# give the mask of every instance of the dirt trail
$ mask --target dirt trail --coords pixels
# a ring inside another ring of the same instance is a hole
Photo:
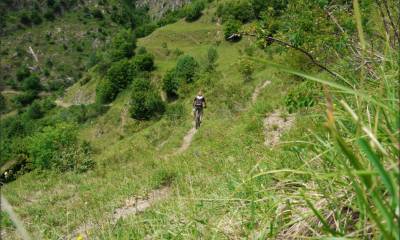
[[[183,139],[183,142],[181,146],[175,153],[175,154],[179,154],[182,153],[188,149],[192,141],[194,136],[197,131],[195,127],[192,127],[189,131],[185,136]]]
[[[264,120],[265,137],[265,141],[264,144],[268,147],[272,147],[277,145],[278,144],[283,133],[289,129],[293,125],[294,121],[294,116],[292,115],[285,115],[283,114],[279,111],[275,111],[267,116]]]
[[[113,214],[109,217],[109,221],[102,221],[106,224],[110,224],[115,225],[119,219],[124,219],[130,216],[138,214],[144,211],[152,206],[156,203],[163,200],[169,196],[171,192],[171,188],[168,186],[164,186],[164,187],[154,190],[144,197],[140,197],[136,196],[130,198],[126,200],[124,206],[115,210]],[[100,224],[89,223],[85,223],[64,239],[75,239],[80,236],[84,239],[90,239],[91,232],[94,232],[97,227],[100,227]]]
[[[252,103],[255,103],[258,97],[261,92],[267,85],[271,84],[271,81],[268,80],[266,81],[261,85],[261,84],[256,87],[252,95]]]
[[[59,107],[66,108],[70,108],[68,107],[72,106],[72,104],[64,102],[62,99],[57,99],[56,101],[55,99],[55,104]]]

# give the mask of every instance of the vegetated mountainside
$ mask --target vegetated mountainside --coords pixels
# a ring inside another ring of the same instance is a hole
[[[395,80],[399,75],[396,30],[389,22],[389,16],[383,11],[384,23],[378,10],[385,10],[384,2],[365,2],[360,6],[348,2],[270,1],[215,1],[202,11],[202,17],[194,21],[189,10],[184,19],[160,28],[122,51],[116,45],[104,50],[114,58],[106,64],[101,61],[85,73],[88,79],[69,88],[59,106],[47,111],[33,122],[24,122],[22,117],[13,119],[16,125],[9,124],[1,131],[12,129],[22,134],[10,137],[23,140],[27,148],[15,142],[9,146],[19,151],[9,152],[37,167],[3,186],[2,191],[35,237],[52,239],[81,237],[89,239],[238,239],[243,238],[266,239],[287,239],[336,237],[370,239],[397,239],[398,211],[398,187],[395,183],[399,174],[396,159],[398,153],[398,84]],[[202,126],[197,132],[192,128],[191,103],[199,88],[204,91],[208,104]],[[17,234],[9,218],[2,212],[2,238],[13,239]],[[115,35],[123,47],[131,40],[125,30]],[[93,95],[93,104],[78,104],[74,101],[81,96]],[[26,137],[23,130],[41,127]],[[397,19],[399,13],[391,10],[391,19]],[[30,108],[25,116],[36,116]],[[395,2],[385,2],[390,10]],[[196,9],[195,4],[187,9]]]

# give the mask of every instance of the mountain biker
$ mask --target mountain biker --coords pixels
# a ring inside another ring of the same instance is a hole
[[[200,119],[200,122],[202,122],[203,112],[203,108],[205,108],[207,107],[205,97],[203,95],[202,91],[199,91],[197,95],[194,99],[193,101],[193,105],[194,111],[198,111]]]

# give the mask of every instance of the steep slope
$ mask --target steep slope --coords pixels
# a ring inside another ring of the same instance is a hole
[[[129,92],[123,93],[112,105],[106,114],[93,122],[84,126],[81,132],[81,138],[90,141],[95,149],[97,166],[94,171],[84,174],[68,173],[64,175],[51,174],[40,180],[33,174],[28,174],[19,178],[17,182],[11,183],[3,188],[12,205],[19,204],[18,211],[26,221],[35,221],[35,227],[28,228],[40,236],[52,237],[66,235],[77,229],[84,222],[105,225],[104,220],[128,198],[145,194],[160,185],[171,185],[173,190],[186,192],[188,187],[185,179],[190,178],[193,173],[197,171],[195,178],[202,176],[209,181],[215,180],[216,174],[227,171],[217,161],[223,156],[231,155],[224,150],[220,155],[209,155],[221,151],[213,148],[234,144],[243,144],[250,146],[253,141],[251,136],[241,139],[246,143],[238,143],[233,136],[237,134],[243,135],[242,128],[247,120],[242,115],[250,104],[252,94],[256,86],[269,79],[273,82],[270,89],[274,89],[269,96],[268,104],[255,105],[260,113],[275,105],[285,87],[277,82],[277,75],[270,70],[259,69],[253,82],[245,83],[235,67],[244,49],[251,43],[245,40],[237,44],[222,42],[221,27],[211,21],[211,12],[195,23],[187,23],[183,21],[167,26],[156,31],[151,35],[139,41],[139,45],[145,47],[156,56],[157,69],[152,78],[160,87],[160,80],[164,73],[172,67],[178,56],[166,52],[164,41],[171,53],[177,48],[200,59],[204,58],[210,46],[218,44],[218,71],[211,78],[201,79],[190,88],[184,98],[173,104],[183,104],[186,113],[179,119],[167,116],[161,120],[142,123],[129,118],[124,120],[122,114],[129,97]],[[188,154],[181,150],[182,155],[172,154],[180,149],[185,134],[191,129],[190,100],[198,88],[203,88],[209,101],[209,107],[206,112],[204,125],[194,136],[192,144],[188,146]],[[252,126],[244,127],[252,129],[262,127],[261,114],[260,121],[253,119]],[[205,182],[198,187],[215,186],[225,180],[221,179],[213,183]],[[256,133],[260,148],[264,150],[262,134]],[[239,161],[238,169],[248,165],[251,161]],[[229,141],[223,143],[224,136],[228,136]],[[90,234],[99,233],[97,228]],[[216,163],[217,170],[211,170]],[[244,156],[248,151],[236,156]],[[226,161],[234,161],[229,156]],[[39,232],[34,229],[47,229]],[[177,199],[175,194],[171,199]]]

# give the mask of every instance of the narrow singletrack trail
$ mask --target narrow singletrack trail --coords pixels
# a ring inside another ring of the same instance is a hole
[[[183,139],[183,142],[181,146],[175,153],[176,154],[180,154],[187,150],[190,146],[194,136],[197,131],[198,130],[194,127],[193,126],[185,136]]]
[[[63,108],[70,108],[68,107],[72,106],[72,104],[64,102],[62,99],[59,99],[55,100],[56,107],[57,106]]]
[[[151,207],[158,202],[161,201],[169,196],[171,192],[170,186],[163,186],[163,187],[156,189],[152,191],[144,197],[134,196],[126,200],[124,206],[116,209],[111,216],[107,217],[108,220],[101,222],[106,224],[116,224],[118,220],[127,218],[127,217],[141,213]],[[96,228],[100,227],[100,223],[95,224],[90,222],[84,224],[79,227],[68,236],[63,239],[76,239],[77,237],[81,237],[84,239],[91,239],[90,236],[95,230]]]
[[[271,81],[268,80],[266,81],[262,84],[258,85],[255,89],[252,95],[252,103],[254,104],[256,101],[258,97],[262,90],[268,86],[270,83],[271,85]]]

